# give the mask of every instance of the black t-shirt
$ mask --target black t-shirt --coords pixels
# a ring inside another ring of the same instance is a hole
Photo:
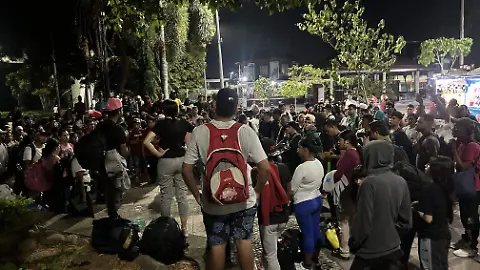
[[[125,144],[126,144],[127,140],[126,132],[125,131],[122,127],[111,120],[106,119],[98,124],[96,128],[98,130],[105,136],[106,140],[106,142],[107,150],[111,150],[115,149],[120,152],[120,145]]]
[[[425,188],[419,201],[418,211],[422,212],[426,215],[431,215],[433,218],[432,222],[429,224],[425,222],[418,222],[419,226],[419,232],[418,230],[419,237],[428,238],[434,240],[447,239],[451,239],[451,235],[449,230],[448,217],[447,200],[445,195],[441,187],[437,183],[433,183]],[[418,214],[416,218],[419,218]]]
[[[289,167],[290,172],[294,172],[297,167],[302,163],[301,159],[297,152],[298,146],[299,143],[302,137],[300,133],[296,133],[288,142],[289,149],[283,153],[282,157],[282,161]]]
[[[152,130],[159,138],[159,146],[163,149],[169,149],[163,157],[164,158],[174,158],[183,157],[185,154],[185,137],[187,133],[191,133],[195,127],[183,119],[176,119],[166,118],[158,121]]]
[[[261,137],[266,138],[272,138],[273,136],[273,122],[267,121],[263,121],[262,119],[259,124],[259,133]]]
[[[288,203],[282,206],[282,212],[270,212],[270,223],[271,225],[275,224],[279,224],[288,222],[290,212]],[[292,181],[292,176],[288,166],[282,163],[276,163],[279,171],[280,180],[281,184],[285,191],[287,191],[287,185]],[[256,176],[258,172],[257,170],[252,170],[253,186],[256,182]],[[259,224],[263,224],[262,218],[262,214],[258,214],[258,220]],[[260,212],[261,206],[260,204],[258,208]],[[261,204],[261,199],[259,203]]]

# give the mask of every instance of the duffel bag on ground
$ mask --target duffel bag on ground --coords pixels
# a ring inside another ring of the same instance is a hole
[[[129,220],[123,219],[118,219],[105,218],[93,221],[92,236],[92,246],[98,253],[105,254],[118,254],[120,259],[132,261],[138,256],[138,243],[140,238],[139,236],[140,228]]]
[[[186,239],[179,225],[175,219],[167,217],[161,217],[156,220],[152,221],[144,230],[142,238],[139,243],[139,250],[141,254],[148,255],[154,259],[166,265],[170,265],[179,261],[184,257],[184,253],[186,246]]]
[[[302,257],[300,249],[301,241],[301,232],[297,229],[286,229],[281,235],[279,240],[277,244],[277,257],[282,270],[295,270],[295,262],[302,262]]]

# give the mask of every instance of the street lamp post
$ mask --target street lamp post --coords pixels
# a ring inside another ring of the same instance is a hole
[[[217,36],[219,59],[220,78],[220,84],[221,88],[224,88],[225,87],[223,71],[223,63],[222,54],[221,41],[222,43],[221,37],[219,21],[219,16],[218,11],[217,9],[215,13],[216,21],[216,26]]]
[[[465,36],[465,15],[465,4],[464,0],[460,0],[461,2],[461,11],[460,28],[460,37],[462,40]],[[459,58],[459,64],[461,68],[464,64],[464,56],[462,53]]]

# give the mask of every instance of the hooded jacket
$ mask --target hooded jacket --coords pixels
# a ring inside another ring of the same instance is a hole
[[[357,201],[357,207],[351,230],[350,247],[353,253],[362,258],[369,259],[378,258],[387,255],[400,249],[400,237],[398,232],[404,230],[411,228],[411,203],[407,183],[403,178],[392,172],[392,167],[394,160],[394,144],[381,140],[369,142],[364,149],[364,161],[367,171],[367,176],[362,183],[359,189]]]

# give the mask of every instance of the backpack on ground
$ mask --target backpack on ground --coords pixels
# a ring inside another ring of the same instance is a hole
[[[425,187],[432,183],[431,179],[430,179],[421,171],[412,165],[407,161],[400,161],[395,164],[393,168],[396,173],[406,180],[410,193],[411,201],[418,201]]]
[[[156,220],[152,221],[144,230],[142,238],[139,243],[139,250],[141,254],[148,255],[154,259],[166,265],[170,265],[179,261],[184,257],[184,253],[186,246],[186,239],[179,225],[174,218],[166,217],[161,217]]]
[[[129,220],[123,219],[118,219],[105,218],[93,221],[92,236],[91,242],[92,246],[98,253],[105,254],[117,254],[122,260],[133,261],[138,255],[138,243],[140,238],[139,236],[140,228]]]
[[[104,170],[106,151],[106,140],[104,135],[98,130],[94,130],[94,131],[84,136],[75,144],[74,149],[74,153],[81,167],[84,169],[92,171],[102,171]]]
[[[277,258],[282,270],[295,270],[295,263],[303,260],[300,248],[301,246],[301,232],[297,229],[286,229],[281,235],[277,244]]]
[[[204,125],[209,129],[210,135],[210,140],[206,165],[206,181],[205,190],[209,193],[212,200],[220,204],[232,204],[244,202],[249,198],[249,191],[247,171],[247,164],[241,150],[238,133],[240,128],[244,125],[237,123],[233,124],[230,128],[222,129],[215,127],[213,124],[209,123]]]
[[[43,160],[41,159],[25,171],[25,177],[24,182],[27,189],[31,191],[38,192],[44,192],[50,190],[53,184],[53,179],[47,179]]]

